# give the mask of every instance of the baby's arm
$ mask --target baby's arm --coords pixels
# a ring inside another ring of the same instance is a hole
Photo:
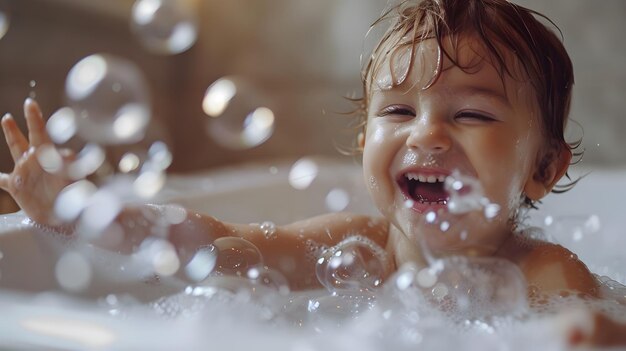
[[[183,265],[191,258],[198,248],[210,244],[219,237],[230,236],[245,238],[258,247],[262,254],[265,264],[285,274],[293,290],[318,285],[315,275],[315,260],[309,251],[315,247],[332,246],[350,235],[364,235],[384,248],[388,226],[386,221],[365,216],[342,213],[321,216],[276,228],[276,232],[268,238],[259,225],[224,223],[213,217],[188,211],[186,220],[175,225],[163,224],[162,218],[167,205],[132,205],[124,208],[115,220],[124,230],[124,241],[112,243],[104,241],[94,242],[97,246],[123,253],[130,253],[140,245],[144,239],[159,232],[175,245]],[[62,189],[72,181],[60,172],[46,172],[36,158],[41,149],[54,147],[46,131],[42,114],[35,100],[27,99],[23,107],[29,132],[27,139],[18,128],[12,116],[7,115],[1,120],[5,137],[15,164],[14,170],[9,174],[0,173],[0,187],[8,192],[29,217],[39,224],[53,227],[61,224],[53,215],[54,201]]]

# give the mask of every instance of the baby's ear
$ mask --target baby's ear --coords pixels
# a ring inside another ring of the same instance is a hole
[[[560,179],[567,171],[572,157],[572,153],[568,147],[560,144],[558,147],[552,147],[551,150],[546,152],[540,151],[540,156],[531,175],[527,181],[524,188],[524,192],[528,198],[535,201],[539,200],[549,193]]]
[[[364,149],[365,139],[365,131],[362,131],[358,133],[357,138],[357,144],[359,149],[362,150]]]

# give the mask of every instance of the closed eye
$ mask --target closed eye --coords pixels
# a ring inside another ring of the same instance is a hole
[[[455,116],[455,120],[459,121],[476,122],[487,122],[487,123],[500,121],[498,119],[487,114],[473,111],[464,111],[459,113]]]
[[[378,118],[379,117],[392,116],[415,116],[415,111],[411,107],[404,105],[391,105],[384,108],[377,113]]]

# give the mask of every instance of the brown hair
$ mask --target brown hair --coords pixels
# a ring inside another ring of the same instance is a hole
[[[474,34],[488,51],[493,64],[504,80],[504,73],[515,79],[514,68],[505,57],[513,54],[535,92],[544,132],[550,148],[557,151],[564,147],[571,151],[580,146],[581,140],[571,143],[565,142],[564,131],[569,112],[572,88],[574,80],[572,63],[560,39],[538,19],[546,20],[562,34],[556,25],[544,15],[505,0],[404,0],[384,13],[371,27],[391,19],[391,24],[366,61],[362,71],[363,97],[356,100],[360,114],[358,128],[364,128],[367,122],[367,107],[369,103],[369,91],[378,72],[384,64],[392,65],[392,59],[398,48],[411,44],[414,48],[419,42],[429,39],[437,40],[439,48],[439,65],[425,89],[434,84],[441,74],[442,55],[458,67],[466,71],[472,68],[461,66],[458,61],[442,44],[444,39],[456,46],[461,35]],[[568,191],[577,181],[554,188],[554,192]],[[410,67],[413,63],[415,50],[411,50]],[[525,199],[526,204],[535,207],[529,199]],[[403,83],[392,79],[393,86]],[[582,157],[582,153],[573,152],[574,156]]]

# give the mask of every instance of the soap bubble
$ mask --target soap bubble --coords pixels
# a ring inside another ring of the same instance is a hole
[[[66,94],[69,106],[75,111],[76,133],[86,141],[103,145],[129,144],[142,140],[151,118],[151,113],[147,85],[141,72],[135,64],[127,60],[109,55],[95,54],[81,59],[69,72],[66,81]],[[64,112],[64,122],[70,130],[71,118],[68,114]]]
[[[10,23],[10,19],[8,13],[4,12],[1,8],[0,11],[0,39],[2,39],[8,31]]]
[[[190,9],[185,6],[184,2],[177,0],[137,0],[132,7],[131,28],[145,48],[156,54],[176,54],[181,53],[189,49],[196,41],[198,31],[195,17]]]
[[[207,123],[207,130],[210,136],[221,146],[232,149],[245,149],[255,147],[267,141],[273,133],[275,119],[273,111],[266,106],[267,101],[263,97],[259,89],[250,82],[240,77],[224,77],[214,82],[206,91],[202,104],[203,110],[210,118]]]
[[[273,269],[267,267],[261,266],[254,266],[247,271],[247,278],[255,284],[266,286],[271,288],[277,291],[282,295],[286,295],[290,292],[289,285],[286,278],[279,272]]]
[[[289,184],[294,188],[299,190],[303,190],[309,187],[313,181],[317,176],[319,172],[319,168],[317,164],[314,160],[305,157],[300,159],[293,164],[290,170],[288,178],[289,180]]]
[[[389,269],[389,263],[386,251],[369,239],[359,236],[352,236],[342,241],[335,246],[326,250],[318,260],[316,266],[316,275],[321,284],[331,292],[335,292],[345,290],[371,290],[380,287]]]
[[[240,276],[248,271],[249,268],[262,264],[262,256],[258,248],[249,241],[242,238],[234,237],[222,237],[215,240],[213,244],[217,251],[217,260],[215,270],[216,273],[222,275],[235,275]]]

